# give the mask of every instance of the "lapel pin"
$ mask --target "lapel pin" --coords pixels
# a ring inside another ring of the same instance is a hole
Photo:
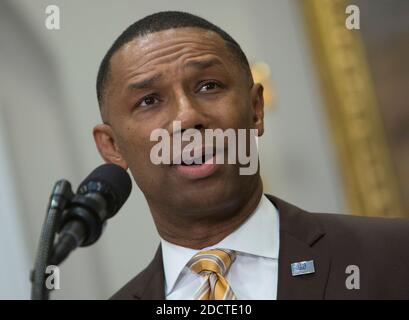
[[[314,262],[313,260],[308,260],[310,261],[304,261],[292,263],[291,266],[292,276],[296,276],[308,274],[315,273]]]

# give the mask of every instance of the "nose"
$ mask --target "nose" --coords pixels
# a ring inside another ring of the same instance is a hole
[[[195,129],[199,130],[203,129],[207,127],[207,120],[205,115],[201,109],[197,101],[192,97],[188,95],[181,89],[176,95],[175,104],[176,112],[176,116],[174,117],[174,121],[180,121],[181,126],[180,126],[182,134],[186,129]]]

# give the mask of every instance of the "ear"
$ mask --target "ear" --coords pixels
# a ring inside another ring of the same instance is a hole
[[[253,112],[253,122],[254,128],[258,130],[258,136],[262,136],[264,132],[264,102],[263,93],[264,89],[261,83],[255,83],[251,89],[251,101]]]
[[[128,165],[124,159],[120,151],[116,142],[115,143],[115,138],[114,133],[110,125],[104,124],[99,124],[94,127],[93,132],[94,139],[99,152],[101,156],[107,163],[111,163],[116,164],[120,166],[126,170],[128,169]]]

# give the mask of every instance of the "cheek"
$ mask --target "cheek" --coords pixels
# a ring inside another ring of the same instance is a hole
[[[225,100],[221,104],[218,108],[217,113],[215,118],[218,119],[220,127],[225,129],[230,128],[248,128],[252,126],[251,118],[252,120],[251,106],[247,100],[239,97],[240,96],[235,96]]]
[[[149,159],[150,142],[149,139],[151,134],[141,130],[136,127],[130,126],[126,126],[122,131],[120,142],[119,146],[126,161],[130,166],[139,166],[143,165],[145,157]]]

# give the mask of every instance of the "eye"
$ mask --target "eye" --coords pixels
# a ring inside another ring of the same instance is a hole
[[[214,81],[209,81],[211,82],[207,82],[200,86],[199,91],[200,92],[206,92],[213,91],[222,87],[219,83]]]
[[[149,107],[154,105],[159,102],[159,99],[153,95],[148,95],[150,96],[146,96],[139,100],[136,105],[138,107]]]

